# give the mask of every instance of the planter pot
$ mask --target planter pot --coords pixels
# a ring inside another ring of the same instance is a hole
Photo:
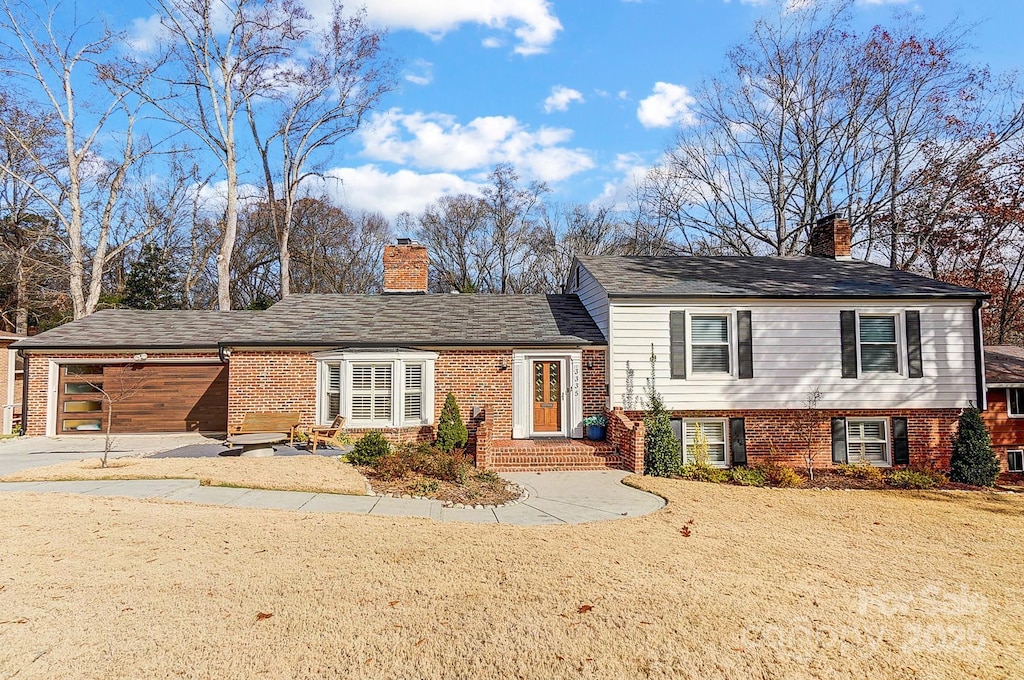
[[[603,441],[606,436],[606,426],[598,425],[588,425],[586,428],[586,438],[593,441]]]

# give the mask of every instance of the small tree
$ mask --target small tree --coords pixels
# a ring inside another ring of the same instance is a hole
[[[953,450],[950,463],[950,481],[979,486],[993,486],[1000,471],[1000,465],[992,448],[990,435],[977,408],[971,406],[961,414],[953,441]]]
[[[107,468],[108,458],[114,443],[111,433],[112,420],[116,405],[129,399],[139,392],[145,385],[146,377],[138,371],[139,367],[135,364],[125,364],[114,368],[108,368],[103,371],[103,382],[90,383],[101,395],[107,407],[107,416],[104,431],[104,448],[101,460],[101,468]]]
[[[457,448],[464,448],[468,441],[468,431],[462,419],[454,393],[448,392],[439,420],[436,443],[438,447],[445,451],[450,452]]]
[[[817,386],[807,392],[802,403],[802,407],[798,413],[793,419],[792,426],[802,440],[804,447],[803,457],[809,479],[813,480],[817,451],[814,445],[817,431],[822,420],[822,415],[818,406],[824,395]]]
[[[665,408],[663,400],[656,388],[655,377],[656,357],[653,346],[650,359],[651,367],[651,375],[647,382],[646,393],[646,410],[644,419],[645,431],[645,452],[644,473],[648,475],[666,477],[677,473],[681,465],[680,445],[673,433],[669,414]]]

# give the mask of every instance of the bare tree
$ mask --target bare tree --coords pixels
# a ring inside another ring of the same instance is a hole
[[[418,238],[427,248],[430,254],[431,276],[435,289],[442,292],[457,291],[463,293],[471,293],[481,291],[484,276],[491,266],[492,245],[488,227],[488,207],[481,197],[461,194],[443,197],[426,208],[419,218]]]
[[[802,440],[804,448],[803,457],[809,479],[813,480],[818,451],[815,445],[824,417],[819,406],[824,396],[819,385],[807,391],[802,404],[802,408],[796,411],[792,418],[792,428]]]
[[[104,428],[104,448],[101,460],[101,468],[106,468],[109,454],[112,450],[114,441],[111,432],[115,406],[132,398],[145,387],[147,379],[140,370],[141,366],[133,363],[127,363],[113,367],[108,367],[104,369],[102,382],[90,382],[93,388],[101,394],[101,398],[106,404],[107,416]]]
[[[104,270],[109,261],[145,234],[135,233],[121,243],[111,244],[111,236],[121,205],[123,191],[131,169],[152,150],[146,138],[135,135],[140,111],[126,84],[139,86],[139,82],[115,83],[104,62],[122,36],[106,28],[87,23],[73,25],[67,33],[57,29],[56,7],[13,0],[0,0],[0,33],[3,45],[0,73],[9,86],[20,85],[40,93],[48,124],[56,126],[62,139],[58,164],[51,155],[39,153],[38,129],[21,127],[18,120],[0,116],[0,132],[32,161],[30,171],[23,165],[0,160],[0,172],[21,183],[53,214],[62,231],[68,253],[69,287],[74,317],[79,319],[95,311],[101,297]],[[118,145],[109,144],[101,149],[99,140],[118,137]],[[82,93],[91,80],[93,87]]]
[[[249,123],[262,163],[269,216],[278,247],[280,297],[286,297],[291,291],[291,273],[289,241],[294,222],[294,212],[304,180],[317,173],[318,168],[313,161],[320,154],[333,154],[337,143],[357,130],[366,115],[394,85],[393,67],[381,52],[384,32],[367,25],[364,9],[345,17],[342,4],[334,1],[327,27],[311,36],[309,48],[294,52],[291,60],[296,63],[275,73],[264,98],[247,98],[245,102]],[[260,114],[263,108],[275,112],[277,119],[272,132],[264,139],[261,133]],[[281,201],[276,200],[280,188]]]
[[[137,93],[160,110],[165,117],[191,134],[217,158],[226,175],[224,218],[220,225],[220,243],[217,258],[217,300],[220,310],[231,309],[231,261],[236,242],[239,208],[240,147],[237,125],[245,122],[245,105],[253,98],[259,96],[271,87],[275,72],[307,33],[304,27],[309,18],[308,12],[292,0],[156,0],[165,34],[160,50],[154,59],[128,58],[121,78],[132,78]]]
[[[514,277],[515,272],[523,270],[525,262],[532,254],[527,247],[536,225],[534,221],[534,212],[542,196],[550,190],[543,182],[532,182],[523,187],[519,182],[520,178],[510,163],[499,163],[490,174],[491,184],[483,190],[484,200],[487,206],[494,252],[494,266],[498,271],[490,271],[486,277],[489,289],[494,292],[505,293],[524,292]]]

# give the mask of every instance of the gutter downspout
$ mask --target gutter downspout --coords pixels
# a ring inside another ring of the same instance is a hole
[[[987,410],[987,398],[985,380],[983,340],[981,318],[981,310],[985,303],[982,299],[977,299],[975,303],[973,317],[974,352],[976,384],[977,394],[977,408],[982,411]]]
[[[27,432],[28,414],[29,375],[29,361],[23,349],[18,349],[17,354],[22,360],[22,384],[21,407],[21,436],[25,436]]]

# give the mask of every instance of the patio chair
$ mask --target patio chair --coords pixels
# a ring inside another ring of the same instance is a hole
[[[312,441],[312,452],[315,453],[318,445],[327,444],[339,449],[344,447],[346,443],[343,439],[343,435],[341,430],[345,422],[345,417],[338,415],[329,426],[315,426],[310,429],[310,433]]]

